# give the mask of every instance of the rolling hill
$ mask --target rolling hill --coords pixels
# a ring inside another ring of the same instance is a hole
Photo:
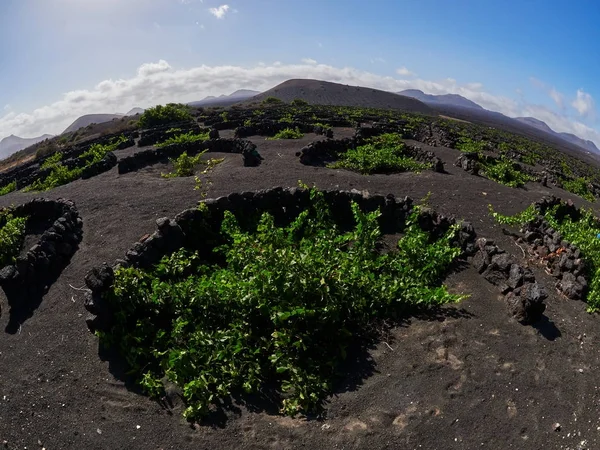
[[[555,135],[564,140],[580,147],[588,151],[598,154],[600,154],[600,151],[595,144],[591,141],[583,139],[571,133],[557,132],[553,130],[544,122],[532,117],[517,117],[516,120],[551,134]]]
[[[439,104],[470,108],[483,109],[480,105],[466,98],[456,94],[435,95],[427,94],[419,90],[413,89],[409,89],[398,92],[398,94],[414,98],[430,105],[437,105]]]
[[[244,103],[258,103],[269,97],[275,97],[285,102],[290,102],[296,99],[302,99],[312,104],[327,104],[343,106],[354,106],[389,109],[395,109],[403,111],[432,115],[434,111],[428,106],[422,102],[413,98],[385,91],[363,87],[346,85],[324,81],[305,79],[293,79],[284,82],[267,91],[253,97]]]
[[[259,91],[241,89],[236,91],[229,95],[212,96],[208,96],[203,99],[202,100],[188,103],[189,106],[198,107],[225,106],[229,106],[252,97],[260,93]]]
[[[30,138],[23,138],[13,135],[9,136],[5,138],[0,141],[0,159],[5,158],[20,150],[24,149],[30,146],[49,138],[54,136],[47,134],[43,135],[38,137]]]
[[[75,131],[79,129],[95,123],[97,124],[106,122],[123,117],[123,115],[117,114],[87,114],[89,115],[84,115],[75,120],[71,125],[64,130],[62,134]]]

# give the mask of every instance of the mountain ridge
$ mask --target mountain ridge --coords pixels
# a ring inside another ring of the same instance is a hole
[[[18,151],[28,147],[44,140],[54,137],[53,135],[47,134],[42,135],[37,137],[29,138],[24,138],[11,134],[0,141],[0,159],[5,158]]]

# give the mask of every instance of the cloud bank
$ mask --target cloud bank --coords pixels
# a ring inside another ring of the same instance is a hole
[[[248,67],[228,65],[218,66],[201,66],[176,70],[165,60],[140,65],[132,78],[102,81],[94,87],[67,92],[55,102],[28,112],[17,112],[12,109],[0,112],[0,138],[13,134],[25,137],[37,136],[46,133],[59,134],[78,117],[85,114],[125,112],[134,107],[146,107],[169,102],[188,102],[200,100],[206,96],[232,92],[238,89],[266,90],[286,80],[293,78],[311,78],[346,84],[365,86],[395,92],[407,89],[419,89],[430,94],[459,94],[490,110],[497,111],[512,117],[523,116],[532,116],[544,121],[556,131],[573,133],[600,146],[600,133],[591,127],[558,111],[487,92],[482,84],[475,82],[462,84],[453,79],[427,80],[406,75],[408,68],[402,78],[380,75],[348,67],[335,67],[307,59],[298,64],[264,63]],[[573,107],[583,118],[595,115],[595,103],[590,95],[580,90],[573,101]]]

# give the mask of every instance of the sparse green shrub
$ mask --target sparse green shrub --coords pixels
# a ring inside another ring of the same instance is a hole
[[[294,120],[293,116],[289,113],[284,115],[278,120],[278,123],[292,124],[294,121]]]
[[[24,240],[26,228],[27,218],[25,217],[16,217],[10,212],[6,212],[1,214],[0,221],[2,225],[0,228],[0,267],[3,267],[9,264],[13,264],[16,260]]]
[[[169,138],[161,143],[156,144],[157,148],[167,147],[166,146],[178,144],[178,145],[194,143],[195,142],[203,142],[209,139],[209,132],[196,134],[192,131],[177,135]]]
[[[246,119],[243,124],[244,127],[251,127],[253,124],[251,119]]]
[[[484,149],[485,151],[486,146],[485,142],[481,141],[474,141],[470,138],[466,137],[461,137],[457,143],[456,148],[461,151],[467,153],[476,153],[482,156]]]
[[[65,166],[58,164],[45,179],[38,179],[24,189],[23,192],[38,191],[45,191],[71,182],[79,178],[83,172],[83,168],[74,168],[70,170]]]
[[[314,122],[316,123],[313,123],[313,127],[320,127],[325,131],[332,129],[332,127],[331,125],[318,122]]]
[[[524,186],[525,183],[532,180],[530,176],[522,171],[518,170],[514,162],[503,156],[502,156],[493,163],[483,163],[483,170],[486,177],[501,184],[514,188],[518,188]]]
[[[225,111],[220,114],[221,118],[223,121],[224,122],[228,122],[228,113],[229,112]]]
[[[438,241],[418,227],[416,213],[412,214],[396,251],[382,254],[378,248],[381,234],[377,222],[379,212],[363,213],[356,204],[351,204],[356,224],[350,232],[341,232],[335,224],[321,194],[313,190],[311,206],[286,227],[276,227],[272,216],[264,213],[255,229],[247,232],[241,229],[232,213],[226,210],[221,232],[227,243],[214,251],[225,260],[223,266],[207,266],[198,254],[181,250],[165,258],[151,270],[145,271],[130,267],[117,270],[113,287],[104,298],[115,311],[115,322],[108,331],[99,333],[102,346],[119,348],[138,384],[150,395],[159,396],[164,392],[162,380],[166,379],[180,387],[187,406],[184,415],[192,421],[209,413],[209,408],[233,394],[262,392],[269,386],[281,400],[282,412],[289,415],[319,411],[340,373],[339,369],[351,344],[365,342],[372,334],[378,320],[397,318],[416,306],[438,305],[459,300],[460,296],[449,294],[440,281],[461,251],[449,245],[458,228],[454,227]]]
[[[40,165],[40,169],[44,170],[47,169],[51,169],[55,167],[62,162],[63,154],[62,152],[56,152],[50,156]]]
[[[173,123],[186,122],[194,120],[187,105],[170,103],[166,105],[159,105],[145,110],[138,120],[138,126],[141,128],[151,128],[166,125]]]
[[[301,133],[297,126],[295,129],[287,128],[275,134],[276,135],[271,138],[267,138],[270,140],[291,139],[300,139],[304,136],[302,132]]]
[[[365,144],[349,150],[341,155],[339,160],[327,166],[331,168],[339,168],[351,170],[359,172],[363,174],[386,173],[409,171],[419,172],[431,168],[430,164],[419,162],[405,154],[405,146],[400,135],[391,133],[374,137],[368,140]]]
[[[300,98],[295,98],[291,103],[292,105],[297,107],[302,106],[306,106],[310,104],[307,101]]]
[[[95,144],[91,145],[87,151],[82,153],[79,157],[81,159],[86,160],[88,166],[99,162],[103,160],[107,153],[114,151],[119,147],[122,143],[127,141],[127,138],[122,135],[118,137],[111,140],[111,143],[103,145],[99,144]]]
[[[583,177],[578,177],[571,180],[567,179],[563,179],[562,182],[563,188],[567,191],[580,196],[590,202],[594,202],[595,198],[590,188],[590,180]]]
[[[281,104],[284,102],[277,97],[269,96],[262,101],[261,104],[268,105],[276,105]]]
[[[174,167],[174,171],[166,174],[161,175],[166,178],[179,177],[188,177],[194,175],[194,171],[195,167],[201,163],[202,155],[208,150],[206,150],[194,156],[188,156],[187,152],[183,152],[178,158],[170,160]]]
[[[13,182],[9,183],[0,189],[0,196],[2,196],[14,191],[17,189],[17,184],[15,179]]]

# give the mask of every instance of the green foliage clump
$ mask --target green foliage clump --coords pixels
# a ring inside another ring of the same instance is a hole
[[[188,156],[187,152],[183,152],[178,158],[170,160],[174,167],[174,172],[161,175],[166,178],[177,177],[188,177],[194,175],[194,170],[197,165],[201,163],[202,154],[206,153],[206,150],[194,156]]]
[[[91,145],[89,149],[81,154],[79,158],[86,161],[86,165],[90,165],[95,164],[103,160],[107,153],[115,150],[123,143],[128,140],[122,134],[121,136],[112,140],[111,143],[102,145],[103,144],[95,144]]]
[[[320,122],[317,122],[313,123],[313,128],[320,127],[325,131],[332,129],[332,126],[328,124],[325,124]]]
[[[261,104],[266,105],[279,105],[283,103],[283,101],[282,100],[278,98],[273,96],[269,96],[262,101]]]
[[[205,170],[201,173],[206,173],[214,168],[218,164],[225,160],[222,158],[211,158],[207,160],[201,160],[202,156],[209,150],[205,150],[195,156],[188,156],[187,152],[182,153],[178,158],[169,160],[174,166],[175,171],[161,175],[166,178],[181,177],[188,177],[194,175],[195,169],[200,164],[206,165]]]
[[[595,198],[590,188],[590,180],[586,178],[582,177],[578,177],[571,180],[567,179],[563,179],[562,182],[563,188],[567,191],[580,196],[590,202],[594,202]]]
[[[310,104],[306,101],[300,98],[295,98],[291,103],[291,105],[296,106],[306,106]]]
[[[296,127],[295,129],[287,128],[286,128],[275,134],[276,135],[271,138],[267,138],[270,140],[291,139],[300,139],[304,136],[302,132]]]
[[[16,180],[15,180],[1,188],[0,189],[0,196],[2,196],[14,191],[17,189],[17,185]]]
[[[533,179],[527,174],[519,170],[516,166],[514,162],[503,156],[499,158],[493,162],[495,163],[484,163],[483,165],[484,175],[488,178],[501,184],[514,188],[518,188],[524,186],[525,183]]]
[[[352,203],[355,225],[351,231],[343,232],[336,226],[321,193],[313,191],[311,206],[286,227],[276,227],[272,215],[263,214],[254,231],[243,231],[231,212],[225,213],[221,231],[227,243],[214,251],[225,261],[222,266],[210,266],[202,262],[200,255],[182,250],[164,259],[152,269],[121,268],[116,273],[114,285],[105,298],[116,312],[112,329],[99,333],[102,346],[116,346],[124,357],[137,381],[150,395],[163,395],[163,379],[180,386],[187,406],[184,415],[192,421],[209,413],[209,408],[232,395],[263,392],[267,387],[279,396],[283,414],[319,412],[340,373],[340,367],[351,344],[364,342],[376,321],[398,317],[411,308],[457,301],[463,297],[451,294],[439,282],[461,251],[450,244],[458,228],[454,227],[438,241],[418,227],[417,213],[412,214],[396,251],[382,254],[378,249],[381,234],[378,224],[379,212],[365,213]]]
[[[166,105],[158,105],[154,107],[146,109],[144,113],[140,117],[138,121],[138,126],[141,128],[150,128],[167,125],[172,123],[187,122],[194,120],[187,105],[171,103]]]
[[[24,192],[37,191],[46,191],[71,182],[79,178],[83,172],[83,168],[77,168],[69,169],[61,164],[58,164],[46,178],[42,179],[38,179],[24,189]]]
[[[516,226],[525,224],[534,220],[538,215],[538,210],[536,209],[534,204],[531,205],[523,211],[512,216],[503,215],[495,211],[494,210],[491,204],[489,204],[488,207],[490,214],[499,224]]]
[[[62,162],[63,154],[62,152],[56,152],[50,156],[40,165],[40,169],[44,170],[45,169],[51,169],[55,167]]]
[[[70,169],[66,166],[62,164],[62,153],[56,153],[46,160],[42,167],[53,169],[44,179],[37,179],[30,185],[24,189],[25,192],[34,191],[45,191],[68,183],[80,178],[83,173],[86,169],[99,162],[105,157],[107,153],[113,151],[124,142],[128,139],[122,135],[112,140],[109,144],[92,144],[89,149],[81,154],[78,158],[85,161],[84,166]]]
[[[27,220],[27,217],[15,217],[12,213],[8,212],[9,213],[3,213],[0,217],[0,222],[2,225],[0,228],[0,267],[6,266],[15,262],[24,240]]]
[[[470,138],[462,136],[458,141],[456,145],[456,148],[461,151],[467,153],[476,153],[482,156],[484,149],[485,151],[486,146],[485,142],[481,141],[475,141]]]
[[[278,123],[292,124],[294,121],[294,120],[293,116],[289,113],[284,115],[278,120]]]
[[[349,150],[341,155],[341,159],[329,165],[330,168],[340,168],[352,170],[365,174],[382,173],[388,173],[408,171],[418,172],[431,168],[430,164],[419,162],[405,154],[405,146],[400,135],[391,133],[369,138],[365,144]]]
[[[228,113],[227,111],[223,111],[220,115],[221,118],[223,122],[228,122]]]
[[[194,133],[192,130],[187,133],[180,134],[171,137],[165,140],[164,142],[156,144],[156,147],[159,148],[165,147],[171,145],[178,144],[176,145],[188,144],[196,142],[203,142],[209,139],[209,133]]]

